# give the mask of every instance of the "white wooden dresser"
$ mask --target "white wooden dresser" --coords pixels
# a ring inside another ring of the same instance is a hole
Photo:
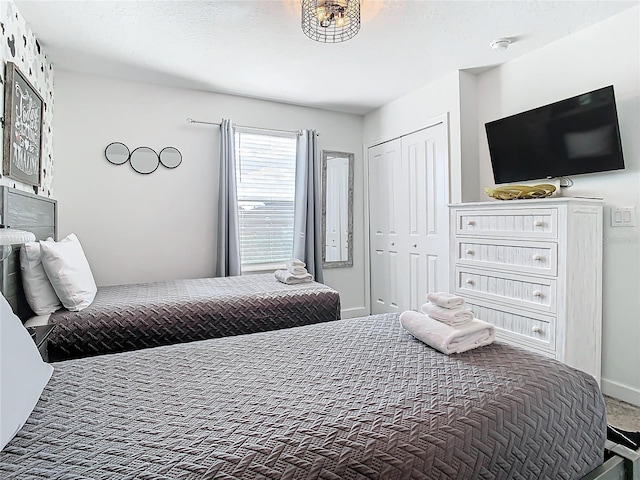
[[[603,203],[599,200],[559,197],[537,200],[496,201],[450,205],[452,285],[452,291],[464,297],[475,316],[497,326],[497,338],[556,359],[592,375],[600,382],[601,366]]]

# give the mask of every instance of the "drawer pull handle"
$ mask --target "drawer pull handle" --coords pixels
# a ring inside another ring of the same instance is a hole
[[[413,244],[413,248],[417,248],[417,244]]]
[[[468,226],[473,226],[477,223],[476,222],[472,220],[468,220],[467,223]]]
[[[395,245],[395,242],[391,242],[390,245],[393,246]]]
[[[539,326],[533,326],[532,328],[532,332],[535,333],[542,333],[542,328]]]
[[[541,255],[534,255],[533,258],[534,261],[541,261],[542,259]]]
[[[542,292],[537,290],[536,290],[534,291],[533,292],[533,296],[539,298],[543,296]]]
[[[539,227],[543,226],[543,222],[539,220],[538,220],[534,222],[534,226]]]
[[[466,252],[467,255],[474,255],[474,251],[470,249],[467,249]]]
[[[467,285],[473,285],[474,283],[475,282],[471,279],[467,279],[466,282]]]

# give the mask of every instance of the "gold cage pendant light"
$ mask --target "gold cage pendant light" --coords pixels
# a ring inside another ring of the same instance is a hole
[[[338,43],[343,42],[355,36],[360,29],[360,0],[301,0],[302,12],[302,28],[304,33],[313,40],[323,43]]]

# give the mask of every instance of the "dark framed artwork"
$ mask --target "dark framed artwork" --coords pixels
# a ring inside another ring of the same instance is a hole
[[[6,62],[5,75],[5,98],[3,170],[3,175],[30,185],[39,186],[41,181],[43,109],[44,103],[42,98],[19,70],[13,62]]]

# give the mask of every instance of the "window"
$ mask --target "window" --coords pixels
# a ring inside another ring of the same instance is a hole
[[[237,129],[235,134],[236,174],[238,203],[241,265],[243,271],[258,270],[282,265],[292,257],[295,183],[296,147],[296,135],[276,135],[248,129]]]

